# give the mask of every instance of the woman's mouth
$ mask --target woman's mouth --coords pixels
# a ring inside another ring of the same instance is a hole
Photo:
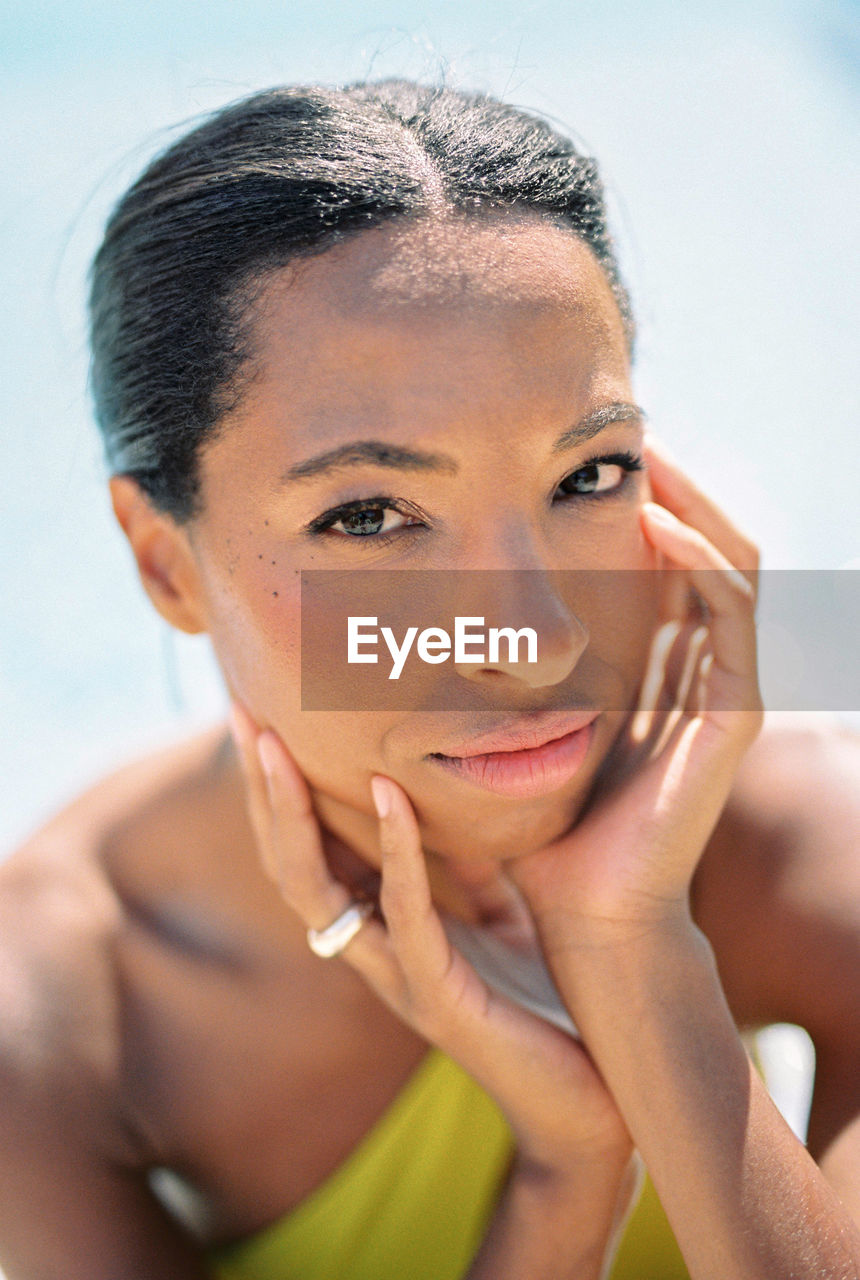
[[[528,798],[545,794],[561,787],[576,774],[584,762],[593,738],[593,726],[599,712],[587,711],[553,717],[552,725],[545,716],[535,720],[520,719],[505,729],[483,735],[447,754],[436,752],[424,757],[463,780],[493,793],[513,798]]]

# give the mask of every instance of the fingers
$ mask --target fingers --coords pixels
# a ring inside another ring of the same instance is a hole
[[[707,628],[697,617],[690,617],[683,621],[677,618],[664,623],[653,637],[637,702],[636,715],[641,718],[641,737],[656,713],[669,713],[687,705],[690,691],[695,679],[695,670],[702,646],[707,636]]]
[[[244,773],[249,814],[264,868],[278,886],[284,899],[309,928],[323,930],[351,904],[353,896],[345,886],[333,878],[327,864],[322,837],[307,783],[284,744],[272,730],[261,731],[243,707],[235,701],[231,712],[231,724]],[[353,951],[358,943],[358,935],[343,952]],[[364,935],[374,922],[366,922],[361,931]]]
[[[407,794],[392,780],[376,775],[370,784],[379,817],[382,864],[381,905],[393,953],[403,975],[402,1006],[397,1010],[415,1029],[459,1061],[499,1101],[523,1138],[539,1151],[565,1142],[568,1100],[576,1098],[581,1109],[576,1126],[582,1125],[587,1102],[599,1110],[600,1124],[616,1138],[617,1113],[585,1051],[567,1033],[534,1016],[490,988],[449,941],[432,900],[417,820]],[[556,1089],[560,1106],[546,1109],[547,1088]]]
[[[734,526],[722,510],[683,473],[663,445],[647,432],[644,441],[650,483],[655,500],[675,515],[684,523],[700,531],[711,544],[734,566],[740,570],[755,588],[759,563],[759,553],[754,543]]]
[[[417,1003],[438,983],[443,982],[450,970],[453,952],[433,904],[418,824],[413,809],[405,792],[390,779],[375,775],[370,784],[378,816],[382,874],[380,896],[380,904],[391,942]]]
[[[370,784],[380,821],[380,843],[382,860],[381,905],[392,949],[404,978],[404,1007],[399,1011],[417,1030],[462,1062],[500,1098],[510,1089],[513,1104],[526,1063],[513,1070],[521,1055],[534,1052],[518,1041],[525,1034],[530,1045],[537,1036],[547,1053],[561,1053],[566,1062],[571,1051],[568,1035],[538,1021],[490,988],[450,942],[433,903],[417,819],[407,794],[393,780],[376,775]]]
[[[292,762],[281,756],[272,732],[262,732],[243,707],[234,701],[231,710],[231,727],[238,747],[245,780],[248,809],[258,846],[266,871],[276,882],[293,906],[294,891],[297,891],[296,909],[301,909],[302,886],[293,868],[286,866],[278,846],[278,825],[289,825],[290,811],[297,821],[295,833],[291,831],[290,847],[315,857],[319,854],[314,837],[316,825],[304,780],[291,774],[289,766]]]
[[[258,756],[266,779],[269,807],[269,841],[277,871],[277,881],[283,895],[310,927],[319,930],[324,928],[351,904],[352,897],[346,887],[333,879],[326,862],[320,830],[306,782],[280,738],[271,731],[265,731],[258,739]]]
[[[432,903],[417,822],[406,794],[389,779],[373,778],[373,793],[379,809],[383,872],[380,904],[387,926],[370,919],[339,954],[360,971],[382,998],[401,1015],[410,985],[418,1003],[433,1004],[428,995],[431,985],[443,980],[450,961],[450,947]],[[234,703],[230,721],[244,771],[249,812],[264,867],[288,903],[310,929],[324,930],[355,900],[350,890],[331,875],[308,784],[282,740],[271,728],[261,731],[241,704]]]
[[[750,582],[699,530],[692,528],[655,503],[645,503],[642,509],[642,517],[651,541],[680,566],[689,571],[690,580],[707,605],[710,613],[708,624],[712,639],[715,658],[726,671],[743,676],[755,675],[754,616],[755,592]]]
[[[708,608],[707,641],[701,648],[686,710],[688,715],[698,716],[723,731],[727,730],[739,746],[743,747],[758,734],[762,718],[762,705],[757,672],[754,586],[708,540],[701,532],[686,525],[657,504],[647,503],[642,507],[642,520],[648,536],[659,550],[685,570]]]
[[[565,1033],[495,994],[450,944],[432,900],[418,822],[407,794],[391,779],[376,775],[370,784],[378,814],[381,864],[381,907],[386,924],[368,918],[339,955],[364,978],[377,996],[419,1033],[459,1061],[492,1094],[507,1113],[523,1149],[550,1168],[566,1167],[570,1154],[596,1146],[614,1151],[630,1143],[623,1122],[586,1053]],[[324,929],[353,901],[347,887],[333,879],[325,857],[324,834],[316,820],[309,787],[284,743],[271,729],[261,731],[240,707],[232,719],[246,779],[249,809],[265,863],[272,870],[286,900],[309,928]]]
[[[245,797],[250,820],[264,868],[269,877],[278,882],[278,867],[272,856],[273,851],[269,837],[269,804],[267,783],[257,751],[257,740],[260,730],[245,708],[236,701],[232,701],[230,715],[230,727],[239,756],[245,783]]]

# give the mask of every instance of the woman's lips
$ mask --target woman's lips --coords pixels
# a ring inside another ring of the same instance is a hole
[[[537,744],[514,749],[476,752],[470,742],[467,754],[452,754],[433,753],[426,758],[466,781],[497,794],[515,798],[525,798],[546,794],[564,785],[582,767],[593,737],[593,725],[598,713],[593,711],[566,718],[568,724],[572,723],[576,726],[564,733],[562,725],[557,727],[558,736],[551,736],[552,730],[540,731],[528,725],[512,727],[508,733],[492,735],[497,739],[539,739]]]
[[[521,751],[541,746],[554,739],[560,738],[591,723],[599,715],[595,708],[583,708],[578,710],[568,709],[522,714],[482,733],[477,733],[458,743],[447,743],[445,752],[433,753],[452,757],[470,757],[482,754]]]

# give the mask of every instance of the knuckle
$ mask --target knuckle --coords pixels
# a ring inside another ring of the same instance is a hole
[[[400,884],[393,882],[391,878],[383,875],[379,891],[379,904],[389,930],[396,933],[399,923],[407,913],[408,905],[403,888]]]
[[[743,706],[730,712],[724,726],[727,743],[732,743],[743,753],[760,733],[764,720],[764,713],[759,700],[753,696],[744,700]]]
[[[274,874],[280,894],[287,904],[298,910],[301,896],[295,877],[291,876],[280,861],[273,861]]]
[[[765,718],[765,710],[763,701],[760,692],[756,691],[756,694],[752,700],[749,713],[747,731],[750,742],[754,740],[759,734],[764,726]]]
[[[391,829],[391,824],[382,822],[379,834],[379,841],[380,849],[383,855],[387,855],[396,856],[399,843],[397,833]]]
[[[726,572],[726,579],[742,602],[746,604],[753,605],[756,599],[756,592],[753,584],[740,569],[734,568]]]
[[[296,864],[294,860],[276,852],[272,856],[273,865],[277,867],[277,879],[282,896],[297,909],[302,908],[306,910],[309,905],[318,901],[321,895],[316,891],[305,868]]]
[[[447,1022],[443,1003],[438,997],[438,993],[433,992],[425,982],[408,984],[406,995],[406,1010],[408,1019],[412,1026],[429,1040],[436,1043],[445,1037]]]

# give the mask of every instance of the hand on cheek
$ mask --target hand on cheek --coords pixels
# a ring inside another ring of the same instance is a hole
[[[406,792],[390,778],[375,774],[370,785],[379,825],[381,884],[378,909],[363,911],[360,927],[334,953],[360,973],[376,995],[413,1029],[461,1063],[498,1100],[517,1134],[521,1158],[547,1173],[567,1179],[585,1174],[620,1178],[632,1149],[625,1125],[583,1047],[570,1036],[492,991],[450,944],[431,895],[416,816]],[[249,811],[264,867],[279,888],[285,901],[311,930],[325,933],[356,901],[330,873],[308,787],[285,745],[270,728],[261,733],[241,705],[233,709],[233,728],[246,781]]]

